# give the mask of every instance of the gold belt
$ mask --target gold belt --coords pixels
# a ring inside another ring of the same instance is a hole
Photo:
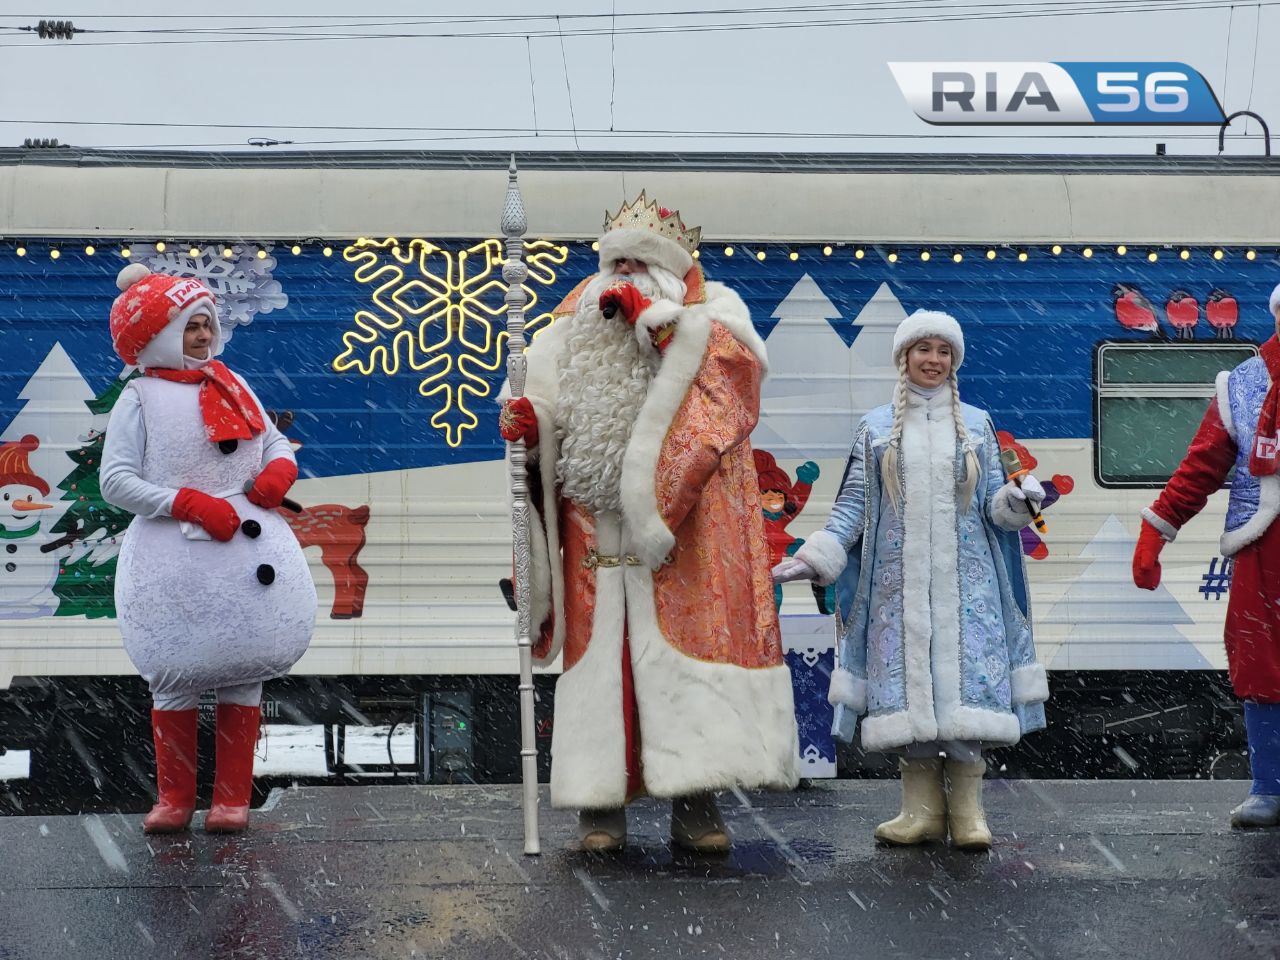
[[[591,548],[581,562],[584,569],[593,570],[603,567],[614,568],[624,564],[628,566],[642,566],[642,561],[635,554],[627,554],[623,556],[599,554],[596,549]]]

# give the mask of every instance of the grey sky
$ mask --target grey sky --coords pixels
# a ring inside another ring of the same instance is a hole
[[[572,0],[504,1],[459,4],[316,0],[304,4],[233,2],[196,6],[128,0],[123,19],[120,0],[76,0],[62,14],[0,15],[0,26],[33,25],[39,17],[73,17],[78,27],[122,29],[296,26],[326,14],[347,25],[374,15],[414,24],[350,27],[346,32],[515,31],[515,37],[422,37],[283,42],[165,43],[193,39],[191,34],[139,36],[94,34],[56,43],[6,31],[0,42],[7,81],[0,89],[0,142],[14,146],[29,136],[54,137],[79,146],[242,146],[248,137],[269,137],[323,149],[575,148],[574,126],[581,149],[1150,153],[1163,140],[1172,154],[1216,153],[1216,128],[937,128],[915,118],[885,65],[890,60],[1177,60],[1204,73],[1227,112],[1251,106],[1280,129],[1280,66],[1273,52],[1280,27],[1276,0],[1231,6],[1224,0],[977,0],[971,2],[795,0],[807,12],[777,12],[786,0],[709,0],[681,5],[671,0],[619,1],[616,12],[774,8],[775,12],[616,19],[617,36],[609,35],[611,18],[561,17],[562,42],[554,20],[515,20],[530,13],[609,14],[613,5]],[[903,16],[951,16],[980,8],[1005,18],[647,34],[627,32],[662,24],[696,25]],[[67,125],[71,120],[245,125],[232,129]],[[1140,6],[1125,14],[1008,17],[1013,12]],[[271,15],[268,19],[173,19],[175,12]],[[624,131],[741,131],[745,137],[666,136]],[[429,17],[503,17],[498,22],[446,25]],[[1231,153],[1261,153],[1257,137],[1228,146]],[[290,129],[272,124],[353,126],[370,129]],[[766,136],[783,132],[815,134],[806,138]],[[477,127],[518,131],[495,136]]]

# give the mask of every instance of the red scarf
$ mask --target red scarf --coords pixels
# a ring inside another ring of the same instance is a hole
[[[174,382],[200,385],[199,405],[204,420],[207,438],[215,443],[225,440],[250,439],[265,429],[265,423],[255,401],[231,372],[222,362],[215,360],[197,370],[178,370],[162,368],[146,369],[146,375]]]
[[[1271,378],[1271,384],[1262,405],[1255,436],[1255,444],[1250,456],[1250,473],[1255,476],[1269,476],[1277,473],[1278,462],[1277,457],[1278,449],[1277,425],[1280,420],[1280,340],[1275,335],[1261,346],[1260,352]]]

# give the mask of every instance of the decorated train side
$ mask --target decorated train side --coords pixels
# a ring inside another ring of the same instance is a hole
[[[103,789],[132,777],[130,756],[147,750],[146,693],[119,643],[113,597],[116,557],[130,516],[102,500],[97,473],[112,405],[132,375],[112,353],[105,319],[123,263],[199,278],[218,294],[227,356],[247,377],[299,455],[301,513],[284,513],[310,561],[321,600],[314,643],[291,677],[267,687],[267,722],[328,725],[330,769],[343,773],[342,724],[411,722],[420,736],[412,772],[423,779],[515,780],[518,750],[513,615],[498,585],[510,573],[511,539],[495,399],[503,385],[506,341],[498,223],[506,156],[283,157],[268,165],[243,159],[79,153],[49,158],[0,153],[0,550],[0,747],[32,750],[32,776]],[[1003,163],[786,158],[522,155],[530,224],[524,247],[531,333],[545,328],[558,301],[596,268],[592,239],[604,211],[646,188],[703,225],[700,268],[742,293],[771,359],[754,444],[762,517],[776,562],[822,525],[834,498],[858,417],[890,398],[892,330],[915,308],[945,309],[961,321],[968,341],[962,396],[992,413],[1002,447],[1015,450],[1046,487],[1047,532],[1022,531],[1039,655],[1051,672],[1050,730],[1001,755],[1007,771],[1045,776],[1226,776],[1245,770],[1237,711],[1225,678],[1221,629],[1232,570],[1218,549],[1225,493],[1164,552],[1164,583],[1152,594],[1135,589],[1128,573],[1141,512],[1177,464],[1212,393],[1215,375],[1252,356],[1273,327],[1266,303],[1280,270],[1263,211],[1276,208],[1274,177],[1265,163],[1210,161],[1148,169],[1107,159]],[[855,748],[835,757],[820,711],[833,638],[831,591],[793,583],[777,591],[802,718],[801,740],[812,776],[879,770]],[[538,677],[540,747],[549,747],[554,671]]]

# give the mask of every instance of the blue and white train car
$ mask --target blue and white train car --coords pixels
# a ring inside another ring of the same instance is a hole
[[[127,518],[100,501],[95,465],[111,404],[128,374],[111,351],[106,322],[117,270],[129,260],[203,279],[220,297],[230,366],[246,375],[299,451],[301,513],[290,520],[311,560],[322,600],[314,643],[291,677],[269,688],[269,718],[336,725],[386,717],[417,725],[421,777],[513,779],[517,746],[513,617],[496,584],[510,572],[510,536],[494,398],[505,376],[500,247],[495,239],[508,157],[491,154],[185,155],[61,150],[0,151],[0,521],[0,747],[32,748],[35,775],[142,783],[147,700],[117,636],[112,598],[115,557]],[[1221,494],[1164,554],[1164,585],[1152,595],[1133,588],[1128,571],[1140,513],[1176,465],[1209,399],[1215,374],[1252,355],[1273,329],[1266,298],[1280,278],[1276,228],[1280,181],[1268,159],[575,155],[519,156],[531,229],[525,246],[534,326],[596,264],[592,244],[605,212],[644,189],[703,228],[702,269],[743,293],[772,358],[755,445],[766,528],[779,556],[826,519],[858,416],[889,398],[895,376],[888,349],[896,322],[918,307],[951,311],[967,331],[961,395],[984,409],[1050,492],[1047,535],[1024,531],[1038,649],[1051,674],[1050,729],[1005,756],[1009,769],[1038,775],[1219,775],[1240,770],[1238,720],[1225,678],[1221,630],[1232,569],[1216,548],[1226,502]],[[794,583],[779,596],[796,669],[829,662],[831,596]],[[818,721],[803,731],[815,776],[834,761]],[[542,746],[548,745],[552,676],[540,678]],[[853,750],[841,758],[848,771],[876,763]],[[8,504],[31,494],[45,509],[16,512]],[[340,735],[330,743],[331,766],[341,771]],[[797,693],[820,701],[816,680]]]

